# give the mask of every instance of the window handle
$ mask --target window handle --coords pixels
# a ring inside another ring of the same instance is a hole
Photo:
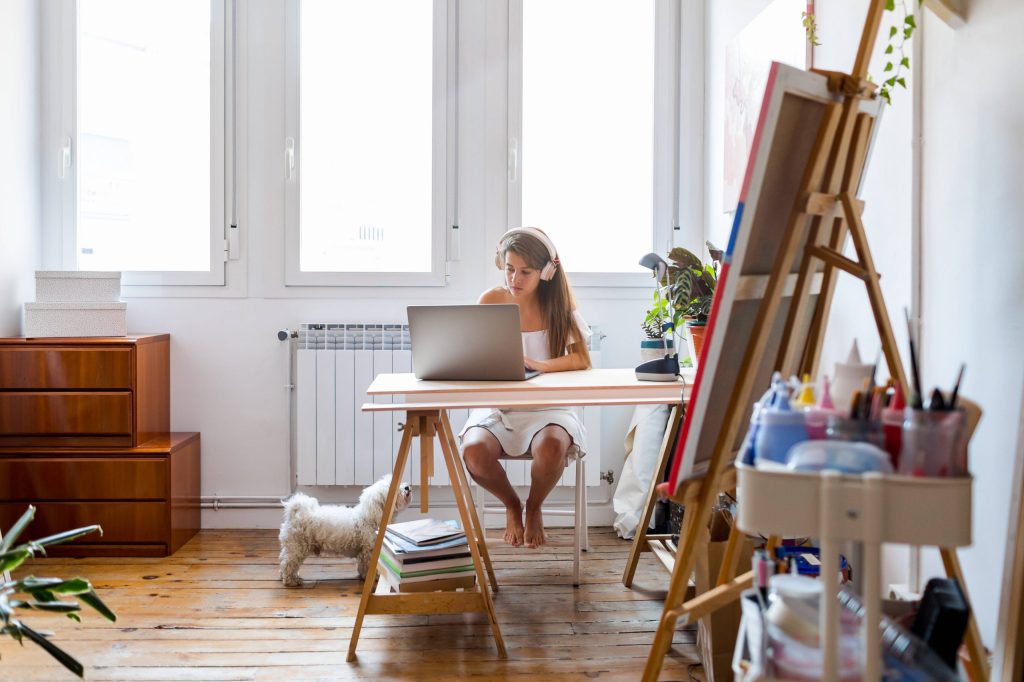
[[[507,166],[507,176],[509,182],[517,182],[518,178],[518,160],[519,150],[518,139],[513,137],[510,141],[509,146]]]
[[[59,157],[58,178],[62,180],[65,179],[68,170],[70,169],[71,163],[72,141],[70,136],[66,136],[60,149]]]
[[[294,180],[295,168],[295,143],[294,139],[289,137],[290,138],[286,138],[286,180],[290,181]]]

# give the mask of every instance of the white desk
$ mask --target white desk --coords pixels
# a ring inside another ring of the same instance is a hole
[[[348,660],[353,661],[363,618],[367,614],[482,612],[488,614],[500,658],[507,656],[484,571],[494,591],[498,588],[484,538],[484,531],[472,500],[469,485],[447,414],[448,410],[480,407],[513,408],[655,404],[671,404],[683,401],[692,381],[660,382],[637,381],[633,368],[625,369],[596,369],[543,374],[526,381],[486,382],[420,381],[412,374],[379,374],[367,390],[369,396],[392,395],[395,402],[363,404],[364,412],[405,411],[408,417],[402,426],[403,436],[395,461],[393,477],[380,527],[382,532],[389,523],[414,436],[420,437],[421,474],[420,487],[421,511],[428,511],[428,481],[432,474],[434,436],[438,437],[463,527],[466,531],[476,574],[476,587],[462,592],[374,593],[375,570],[367,575],[350,642]],[[377,567],[384,533],[379,532],[370,561],[372,567]]]

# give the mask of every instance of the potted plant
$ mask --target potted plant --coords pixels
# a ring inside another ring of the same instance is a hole
[[[680,321],[685,321],[685,327],[692,343],[692,358],[695,364],[699,357],[703,346],[703,341],[718,279],[719,266],[723,252],[709,242],[705,242],[711,256],[711,262],[706,263],[689,250],[680,247],[673,248],[669,255],[670,264],[665,279],[669,301],[673,314],[673,320],[678,330]]]
[[[31,575],[15,580],[8,573],[36,554],[45,554],[45,547],[70,541],[94,531],[102,531],[98,525],[78,528],[14,546],[14,542],[34,517],[35,507],[30,505],[21,517],[0,539],[0,633],[8,635],[23,645],[25,640],[35,643],[78,677],[84,677],[83,665],[49,639],[52,634],[34,630],[25,623],[21,614],[27,611],[41,611],[62,613],[76,622],[80,622],[81,603],[88,605],[109,621],[116,622],[116,616],[97,595],[89,581],[79,577],[69,579],[55,578],[39,578]]]
[[[675,345],[672,331],[672,310],[668,300],[659,289],[654,292],[652,307],[646,311],[645,317],[641,326],[646,337],[641,341],[641,356],[643,362],[663,357],[674,352]]]

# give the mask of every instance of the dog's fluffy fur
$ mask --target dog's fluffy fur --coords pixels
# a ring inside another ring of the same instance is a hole
[[[279,560],[282,582],[287,586],[297,586],[303,583],[298,573],[300,566],[308,556],[324,553],[356,558],[359,577],[364,579],[370,568],[369,563],[391,481],[391,475],[387,475],[362,491],[357,506],[320,505],[316,499],[298,492],[283,502],[285,509],[279,536],[281,548]],[[395,514],[408,507],[411,497],[411,487],[403,482],[396,497]]]

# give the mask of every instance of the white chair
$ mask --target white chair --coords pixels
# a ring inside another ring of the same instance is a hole
[[[585,468],[585,458],[575,459],[576,469],[574,499],[569,509],[570,503],[547,500],[541,510],[543,516],[574,516],[573,567],[573,586],[580,585],[580,568],[581,552],[589,549],[587,526],[587,498]],[[487,506],[485,499],[487,491],[474,482],[474,497],[481,524],[486,529],[486,514],[506,514],[504,506]],[[500,460],[532,461],[532,455],[528,453],[519,457],[499,456]],[[559,543],[550,543],[555,547]]]

